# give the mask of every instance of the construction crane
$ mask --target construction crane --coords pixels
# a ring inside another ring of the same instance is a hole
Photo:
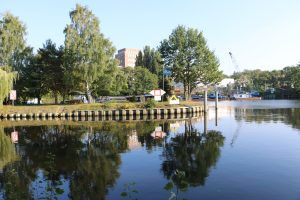
[[[231,140],[231,143],[230,144],[232,148],[234,144],[238,137],[240,130],[241,126],[242,126],[240,121],[238,121],[236,129]],[[234,72],[238,73],[240,69],[238,64],[235,58],[232,53],[233,52],[229,52],[229,54],[231,58],[231,59],[236,71]],[[238,94],[239,90],[241,93],[241,86],[244,84],[243,77],[240,77],[241,80],[237,80],[237,87],[236,91]]]
[[[243,90],[241,89],[243,86],[244,88],[247,82],[246,76],[245,78],[243,74],[237,81],[237,92],[241,92]],[[235,58],[232,53],[233,52],[229,52],[229,54],[231,58],[231,59],[236,71],[234,72],[238,73],[240,72],[240,68]]]
[[[239,66],[235,58],[232,53],[233,52],[229,52],[229,54],[231,58],[233,64],[236,70],[236,72],[239,72]]]

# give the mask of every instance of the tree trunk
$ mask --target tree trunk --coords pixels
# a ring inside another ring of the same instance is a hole
[[[86,82],[86,97],[89,104],[91,103],[91,99],[90,94],[89,85],[87,81]]]
[[[187,101],[186,87],[186,83],[184,81],[184,96]]]
[[[189,83],[188,86],[188,100],[191,100],[191,89],[192,91],[191,87],[191,83]]]
[[[56,92],[54,92],[55,104],[58,104],[58,93]]]

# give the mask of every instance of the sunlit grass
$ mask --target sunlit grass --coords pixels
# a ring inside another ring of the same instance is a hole
[[[1,106],[0,109],[0,115],[3,114],[12,114],[17,113],[21,114],[36,113],[67,113],[78,110],[91,110],[114,109],[133,109],[137,108],[141,109],[145,108],[145,103],[124,102],[120,103],[114,102],[108,102],[106,103],[83,104],[69,105],[30,105],[22,106],[24,105],[9,106],[11,105],[5,106]],[[169,105],[168,102],[158,102],[155,107],[160,108],[176,107],[185,106],[197,106],[202,105],[202,102],[189,101],[185,101],[178,105]]]

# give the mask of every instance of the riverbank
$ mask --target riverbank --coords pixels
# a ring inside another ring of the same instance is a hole
[[[187,101],[177,105],[170,105],[166,102],[160,102],[155,104],[154,107],[148,107],[149,105],[145,103],[115,103],[93,104],[62,105],[39,105],[17,106],[4,106],[0,108],[0,118],[5,119],[15,119],[20,118],[24,119],[31,118],[57,118],[72,117],[95,116],[114,116],[116,117],[130,115],[151,115],[155,114],[159,115],[172,114],[188,113],[193,112],[201,112],[202,102],[195,102]]]

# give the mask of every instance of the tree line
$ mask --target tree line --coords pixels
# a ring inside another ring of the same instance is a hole
[[[243,90],[248,91],[255,90],[259,92],[267,98],[268,98],[269,93],[274,93],[273,98],[300,98],[300,64],[294,66],[290,66],[286,67],[281,70],[263,71],[258,69],[256,70],[245,70],[242,72],[235,72],[231,77],[236,80],[236,87],[242,87]]]
[[[46,40],[43,47],[34,52],[33,48],[26,44],[26,28],[23,22],[17,17],[7,11],[0,20],[0,100],[1,104],[8,96],[9,91],[13,88],[17,90],[18,101],[25,101],[31,98],[37,98],[39,103],[43,96],[50,94],[58,104],[59,97],[65,99],[73,92],[79,91],[84,93],[89,101],[98,96],[117,95],[138,95],[146,93],[156,88],[164,88],[170,95],[172,82],[181,82],[184,86],[184,91],[186,98],[190,97],[193,90],[201,83],[207,85],[217,83],[222,78],[222,73],[219,69],[219,62],[213,51],[209,49],[202,32],[196,29],[179,26],[174,29],[168,38],[163,40],[156,49],[146,46],[139,53],[136,59],[136,67],[132,68],[128,67],[122,68],[118,67],[118,60],[114,58],[116,50],[111,41],[101,33],[99,19],[87,7],[77,4],[74,10],[70,11],[70,23],[64,28],[65,40],[63,46],[58,46],[50,39]]]

